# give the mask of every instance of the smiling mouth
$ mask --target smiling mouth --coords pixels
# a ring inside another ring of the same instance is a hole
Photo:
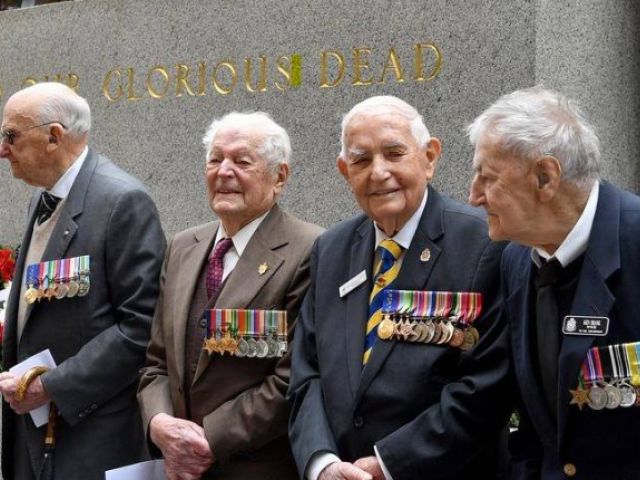
[[[370,196],[379,197],[389,196],[398,192],[400,190],[398,189],[394,189],[390,190],[386,190],[373,192],[369,193]]]

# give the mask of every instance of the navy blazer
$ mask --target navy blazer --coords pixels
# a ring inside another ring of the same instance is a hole
[[[510,440],[513,457],[512,478],[553,480],[567,478],[562,471],[570,465],[575,467],[577,479],[640,479],[640,411],[636,407],[594,411],[585,406],[582,411],[570,404],[571,396],[569,390],[577,387],[580,366],[591,346],[640,341],[640,198],[606,183],[602,183],[593,225],[570,314],[610,317],[609,330],[605,337],[565,335],[562,341],[559,360],[558,420],[554,422],[544,399],[543,392],[535,373],[535,353],[532,349],[532,321],[529,308],[530,292],[531,259],[530,248],[511,243],[505,250],[502,263],[506,312],[511,331],[515,373],[520,392],[520,427]]]
[[[494,473],[495,440],[507,417],[508,338],[496,313],[499,266],[502,245],[489,242],[485,220],[479,211],[442,196],[429,186],[428,201],[410,247],[405,254],[399,275],[391,287],[397,289],[483,292],[484,314],[477,323],[482,333],[482,341],[467,354],[449,346],[378,340],[366,368],[361,368],[372,273],[375,238],[373,222],[364,215],[359,215],[335,226],[317,240],[311,255],[311,285],[302,307],[295,332],[289,393],[292,404],[289,433],[295,459],[302,477],[313,454],[320,451],[332,452],[346,462],[374,454],[374,444],[394,480],[422,478],[490,478]],[[338,288],[363,270],[367,272],[367,281],[341,299]],[[431,254],[429,261],[421,261],[420,256],[426,248]]]

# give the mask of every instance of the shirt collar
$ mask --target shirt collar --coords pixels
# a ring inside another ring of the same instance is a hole
[[[48,191],[51,194],[62,199],[66,198],[68,195],[88,154],[88,148],[86,145],[82,152],[55,184],[52,189]]]
[[[269,209],[267,212],[253,220],[242,228],[233,236],[231,238],[233,245],[238,255],[241,256],[252,237],[264,219],[270,211]],[[218,244],[218,241],[224,238],[228,238],[228,235],[221,221],[218,229],[214,245]]]
[[[549,255],[545,250],[538,248],[531,249],[531,257],[534,262],[539,268],[542,262],[541,259],[548,260],[555,257],[564,268],[586,251],[588,242],[593,225],[599,196],[599,182],[595,181],[591,189],[587,202],[583,211],[575,225],[553,255]]]
[[[390,237],[383,232],[374,221],[376,240],[375,247],[377,248],[383,240],[391,238],[406,250],[408,249],[417,229],[427,201],[428,193],[428,188],[425,188],[425,192],[423,198],[419,207],[401,229],[392,237]]]

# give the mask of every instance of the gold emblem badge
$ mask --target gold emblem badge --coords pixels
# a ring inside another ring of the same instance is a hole
[[[266,262],[259,265],[258,270],[259,275],[263,275],[267,272],[268,268],[269,268],[267,263]]]
[[[420,259],[423,262],[427,262],[429,261],[431,257],[431,253],[429,248],[426,248],[421,252]]]

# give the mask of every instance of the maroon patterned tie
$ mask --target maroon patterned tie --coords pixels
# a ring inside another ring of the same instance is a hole
[[[223,262],[224,256],[233,245],[231,238],[224,238],[219,240],[215,247],[212,255],[209,260],[206,278],[206,283],[208,298],[210,299],[215,295],[217,295],[222,284],[224,263]]]

